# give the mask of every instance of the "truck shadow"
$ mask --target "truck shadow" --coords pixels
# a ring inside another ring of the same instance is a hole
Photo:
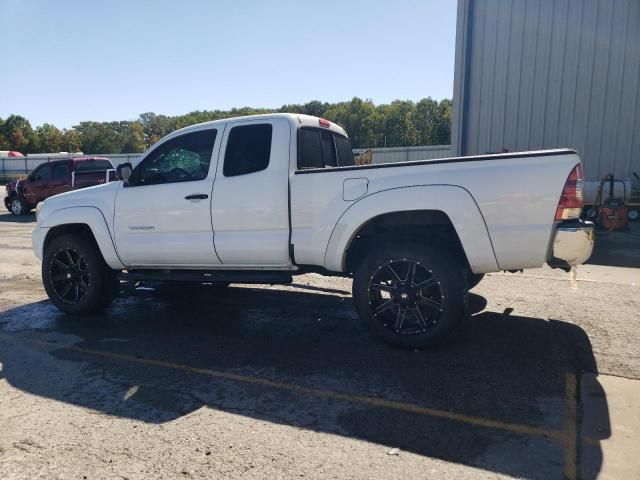
[[[473,315],[461,335],[448,345],[428,351],[408,351],[389,347],[367,334],[354,313],[350,298],[338,293],[341,289],[312,290],[231,287],[197,298],[166,302],[151,291],[141,291],[134,297],[119,299],[104,315],[79,319],[60,314],[47,301],[29,304],[0,313],[0,375],[15,387],[29,393],[112,415],[152,423],[169,422],[203,407],[285,425],[354,438],[380,445],[382,455],[391,448],[525,478],[560,478],[565,462],[563,445],[548,439],[480,425],[472,419],[493,419],[509,425],[527,425],[555,431],[565,429],[565,372],[598,371],[589,340],[583,329],[563,321],[513,316],[508,308],[503,312],[484,311],[486,300],[472,294]],[[363,403],[360,397],[384,399],[425,408],[418,412]],[[585,478],[594,478],[603,462],[597,441],[589,451],[591,471]],[[427,409],[466,415],[462,421],[432,416]],[[322,396],[320,392],[340,392],[341,398]],[[307,390],[282,388],[278,385],[301,386]]]
[[[17,216],[10,213],[0,213],[0,223],[35,223],[35,214],[31,213],[24,215]],[[4,208],[3,204],[0,208]]]

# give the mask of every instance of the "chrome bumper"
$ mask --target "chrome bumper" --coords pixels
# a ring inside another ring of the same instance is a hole
[[[566,222],[560,223],[556,228],[549,258],[548,263],[552,268],[560,268],[568,271],[572,267],[583,263],[590,257],[594,247],[595,235],[593,223],[580,220]]]

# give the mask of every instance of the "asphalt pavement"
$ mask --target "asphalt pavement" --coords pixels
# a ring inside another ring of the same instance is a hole
[[[194,295],[178,296],[150,288],[133,289],[100,315],[77,319],[60,313],[47,301],[30,245],[33,216],[20,219],[0,214],[0,478],[472,478],[616,478],[617,472],[639,473],[633,459],[609,461],[621,448],[605,448],[615,440],[633,446],[638,439],[628,432],[616,437],[618,423],[631,413],[612,414],[607,398],[609,385],[616,385],[616,403],[637,411],[637,397],[624,392],[640,378],[640,264],[634,265],[636,229],[621,241],[617,236],[602,238],[595,264],[579,267],[576,277],[546,268],[518,274],[490,274],[471,294],[471,316],[461,333],[447,345],[427,351],[409,351],[390,347],[370,335],[357,318],[350,299],[350,280],[312,274],[296,277],[292,286],[244,285],[199,290]],[[613,250],[624,250],[627,260],[606,257]]]

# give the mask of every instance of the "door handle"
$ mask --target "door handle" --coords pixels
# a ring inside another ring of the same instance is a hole
[[[196,200],[207,199],[209,195],[205,194],[192,194],[184,197],[185,199],[190,200]]]

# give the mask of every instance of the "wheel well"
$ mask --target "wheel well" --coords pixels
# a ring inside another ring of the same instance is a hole
[[[412,240],[418,240],[426,245],[432,245],[436,244],[450,251],[463,262],[465,268],[470,270],[467,258],[457,233],[450,219],[444,212],[436,210],[417,210],[386,213],[373,218],[363,225],[352,238],[345,254],[345,266],[348,273],[353,273],[368,251],[380,244],[380,242],[398,242]]]
[[[43,253],[46,249],[48,244],[54,239],[62,235],[69,234],[81,235],[92,241],[100,251],[99,247],[92,232],[90,227],[87,224],[76,223],[72,224],[65,224],[53,227],[48,231],[43,247]]]

